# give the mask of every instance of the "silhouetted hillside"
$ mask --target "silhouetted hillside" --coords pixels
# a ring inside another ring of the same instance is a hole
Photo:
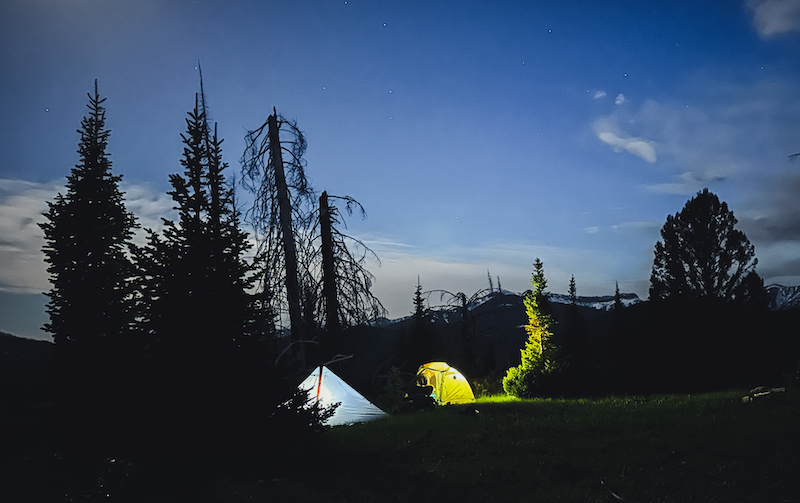
[[[471,379],[502,375],[510,367],[519,363],[520,351],[527,337],[523,327],[528,322],[523,302],[524,294],[503,291],[493,293],[469,307],[468,326],[471,336],[476,366],[475,371],[466,375]],[[373,396],[379,394],[387,372],[393,366],[398,367],[409,380],[423,360],[402,356],[413,352],[401,347],[408,343],[414,324],[413,316],[394,320],[378,319],[369,327],[358,327],[351,331],[348,350],[355,356],[332,366],[334,371],[365,394]],[[428,311],[428,341],[431,357],[425,361],[443,360],[461,369],[470,365],[465,359],[463,337],[463,316],[458,308],[436,308]],[[613,296],[601,297],[578,297],[577,310],[584,322],[587,338],[592,346],[601,346],[604,342],[612,311],[608,310],[613,303]],[[564,321],[568,304],[567,296],[550,294],[550,309],[556,322],[553,328],[555,340],[559,340],[565,327]],[[635,294],[625,294],[625,305],[633,305],[642,302]]]
[[[0,331],[0,403],[17,405],[24,404],[33,404],[50,401],[50,390],[49,375],[55,347],[53,343],[18,337]]]

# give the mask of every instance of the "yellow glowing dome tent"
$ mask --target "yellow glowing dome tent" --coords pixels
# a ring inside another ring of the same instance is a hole
[[[474,401],[474,395],[470,385],[466,378],[456,369],[444,362],[431,362],[420,366],[417,373],[418,381],[423,380],[425,381],[419,385],[426,386],[431,386],[433,390],[431,395],[439,405],[469,403]]]

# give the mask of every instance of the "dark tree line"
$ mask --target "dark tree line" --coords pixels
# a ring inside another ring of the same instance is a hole
[[[525,299],[529,322],[526,328],[528,339],[521,351],[521,365],[509,369],[504,381],[505,391],[518,396],[581,396],[614,393],[638,393],[713,390],[736,386],[748,387],[779,382],[796,357],[785,337],[785,327],[775,326],[776,317],[769,314],[763,282],[755,270],[757,262],[753,246],[742,232],[735,228],[737,221],[727,205],[706,189],[687,202],[681,211],[668,217],[655,248],[649,301],[627,308],[621,302],[618,284],[611,313],[602,316],[590,308],[578,308],[575,278],[570,279],[568,305],[547,305],[541,263],[537,263],[533,278],[534,289]],[[588,322],[584,316],[594,317]]]

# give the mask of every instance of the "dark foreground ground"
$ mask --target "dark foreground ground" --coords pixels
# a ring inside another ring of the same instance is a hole
[[[51,434],[53,427],[46,407],[5,408],[0,413],[0,502],[113,501],[124,502],[221,501],[331,501],[380,502],[471,501],[800,502],[800,400],[792,388],[787,393],[751,403],[742,403],[743,392],[591,400],[509,401],[487,399],[472,406],[450,407],[397,415],[389,419],[332,430],[293,446],[244,456],[175,453],[148,457],[126,456],[84,459],[62,453]]]

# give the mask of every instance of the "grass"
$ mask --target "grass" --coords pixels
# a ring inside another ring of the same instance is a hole
[[[746,404],[741,401],[744,391],[726,393],[575,400],[518,400],[501,397],[481,398],[474,405],[446,407],[398,415],[384,420],[333,429],[319,437],[308,439],[289,451],[243,460],[215,460],[214,464],[176,466],[166,461],[158,466],[119,460],[97,464],[84,474],[51,460],[25,461],[39,472],[23,474],[27,484],[54,487],[60,482],[77,487],[76,477],[87,482],[69,496],[87,502],[92,494],[106,501],[342,501],[365,502],[486,501],[769,502],[800,501],[800,432],[798,428],[800,401],[792,392],[782,399]],[[27,499],[23,488],[12,501],[55,501],[34,488]],[[47,451],[30,453],[34,459]]]
[[[598,501],[665,502],[799,501],[800,441],[797,426],[798,402],[792,398],[784,401],[747,404],[741,403],[742,391],[694,396],[663,396],[648,398],[611,398],[599,400],[515,400],[504,397],[481,398],[474,406],[447,407],[401,415],[382,421],[332,429],[320,444],[303,446],[302,477],[292,467],[275,477],[244,486],[229,485],[221,488],[223,495],[241,494],[241,500],[346,501]]]

